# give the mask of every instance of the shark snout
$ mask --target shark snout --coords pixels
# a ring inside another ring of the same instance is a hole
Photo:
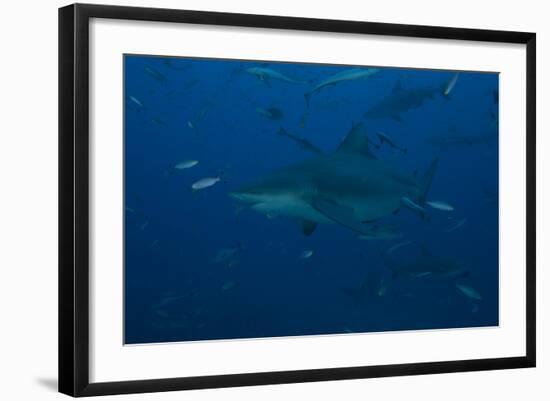
[[[254,203],[260,201],[260,195],[249,192],[239,191],[234,191],[229,194],[232,198],[241,202],[250,203]]]
[[[230,192],[229,195],[232,198],[240,201],[244,201],[245,199],[245,195],[239,192]]]

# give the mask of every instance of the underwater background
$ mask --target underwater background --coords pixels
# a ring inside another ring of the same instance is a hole
[[[316,85],[337,74],[344,77],[350,66],[124,55],[124,210],[124,323],[126,344],[407,330],[498,326],[499,253],[498,188],[498,73],[462,72],[377,67],[376,73],[359,79],[345,79],[312,92]],[[373,157],[414,178],[422,175],[436,157],[439,161],[427,198],[434,206],[413,204],[370,224],[383,228],[367,240],[341,224],[319,224],[312,234],[305,236],[299,223],[288,217],[256,211],[232,198],[229,194],[281,168],[336,150],[353,125],[361,124],[366,129]]]

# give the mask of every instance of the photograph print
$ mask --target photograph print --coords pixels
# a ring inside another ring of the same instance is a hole
[[[383,66],[362,66],[158,56],[126,54],[124,58],[124,235],[124,344],[251,339],[422,330],[463,329],[499,326],[499,151],[498,142],[499,72],[455,71]]]

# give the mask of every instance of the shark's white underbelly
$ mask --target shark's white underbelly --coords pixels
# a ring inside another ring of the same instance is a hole
[[[299,198],[288,195],[284,195],[271,198],[253,205],[252,209],[265,214],[271,214],[290,217],[298,219],[311,221],[328,224],[333,222],[318,211],[309,203]]]
[[[273,215],[284,216],[302,220],[307,220],[325,224],[334,223],[333,220],[327,217],[312,206],[310,202],[295,196],[289,195],[279,195],[277,196],[267,197],[252,206],[252,209],[261,213]],[[357,198],[347,197],[339,198],[337,203],[352,210],[356,220],[361,222],[372,221],[390,214],[399,208],[400,204],[399,197],[393,196],[388,197]]]

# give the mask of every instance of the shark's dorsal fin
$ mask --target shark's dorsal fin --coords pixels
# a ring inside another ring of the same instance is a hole
[[[400,93],[402,90],[402,85],[401,80],[398,80],[395,84],[392,90],[392,94],[395,94],[393,95]]]
[[[366,130],[362,123],[353,123],[351,129],[337,149],[337,152],[344,152],[351,153],[360,154],[366,157],[374,159],[375,157],[372,153],[369,146],[369,140],[366,134]]]

